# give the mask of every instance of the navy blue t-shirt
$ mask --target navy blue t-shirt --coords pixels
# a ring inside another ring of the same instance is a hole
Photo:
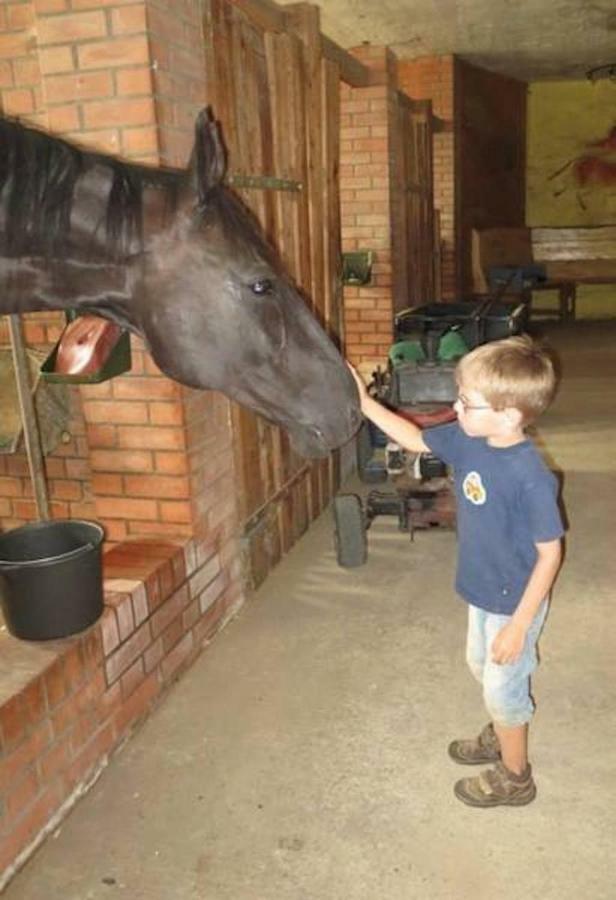
[[[537,559],[536,542],[546,542],[560,538],[564,532],[562,520],[557,503],[557,480],[544,463],[534,445],[528,439],[508,448],[496,448],[489,445],[485,438],[469,437],[456,422],[424,430],[423,438],[430,450],[453,469],[457,504],[458,554],[456,590],[468,603],[491,612],[509,615],[516,609]]]

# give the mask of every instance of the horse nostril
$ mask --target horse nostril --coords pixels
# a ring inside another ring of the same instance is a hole
[[[353,408],[350,413],[350,420],[351,428],[355,431],[359,428],[363,420],[362,414],[360,410]]]
[[[314,425],[310,425],[307,430],[319,443],[324,444],[325,440],[324,435],[321,429]]]

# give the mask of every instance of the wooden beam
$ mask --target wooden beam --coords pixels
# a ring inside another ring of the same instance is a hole
[[[330,61],[335,63],[339,66],[341,80],[353,87],[366,87],[373,84],[370,70],[362,63],[325,35],[321,35],[321,47],[323,56]]]
[[[13,314],[8,317],[10,338],[15,372],[15,378],[22,422],[25,446],[38,516],[42,520],[50,519],[50,510],[46,483],[44,462],[38,420],[32,394],[29,364],[19,315]]]
[[[257,25],[267,31],[282,32],[286,30],[295,8],[314,5],[298,3],[287,7],[282,7],[272,0],[228,0],[231,4],[243,12]],[[339,66],[341,79],[353,87],[366,87],[374,83],[370,70],[332,40],[321,34],[321,51],[324,57],[335,63]]]
[[[229,0],[229,2],[243,12],[257,25],[265,30],[270,31],[281,32],[286,30],[286,18],[284,9],[272,0]]]

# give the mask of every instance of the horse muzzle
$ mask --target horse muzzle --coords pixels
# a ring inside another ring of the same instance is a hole
[[[338,422],[342,427],[327,433],[319,427],[314,425],[308,425],[288,424],[284,426],[288,432],[293,449],[300,455],[307,458],[322,458],[351,439],[360,427],[362,420],[362,416],[359,408],[352,407],[345,416],[343,410]]]

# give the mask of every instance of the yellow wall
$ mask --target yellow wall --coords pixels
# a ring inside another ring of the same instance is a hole
[[[616,150],[589,149],[588,144],[605,139],[616,123],[616,84],[606,79],[593,84],[587,81],[573,82],[536,82],[529,87],[527,141],[527,225],[532,226],[559,226],[616,224],[616,181],[610,185],[594,183],[580,185],[576,180],[573,165],[567,165],[581,156],[599,154],[604,161],[616,163]],[[616,316],[616,285],[578,288],[578,308],[580,317]]]

